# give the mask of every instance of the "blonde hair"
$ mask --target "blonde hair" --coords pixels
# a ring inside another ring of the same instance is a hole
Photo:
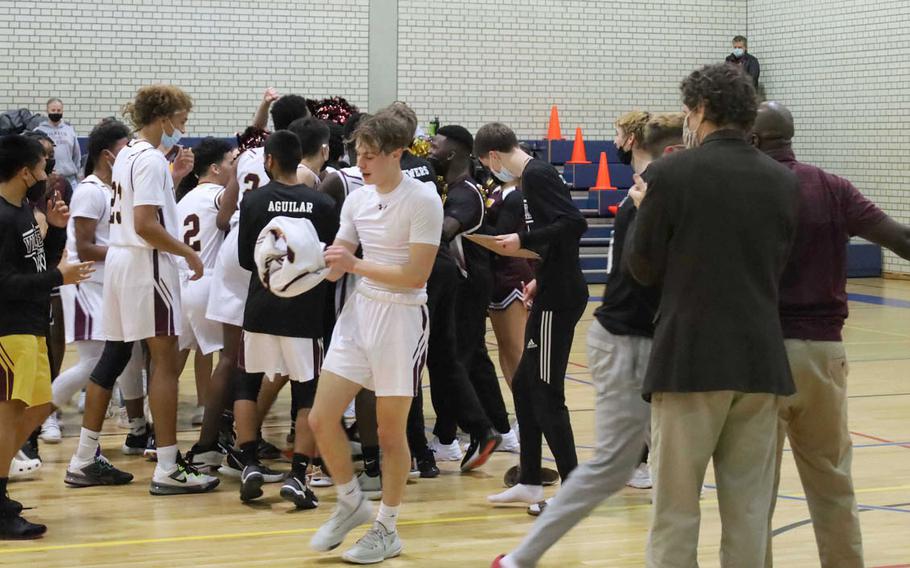
[[[636,146],[641,146],[644,136],[645,127],[652,116],[650,113],[643,111],[632,111],[624,114],[616,121],[615,126],[623,130],[626,136],[634,136],[636,141]]]
[[[137,130],[151,123],[157,118],[170,116],[181,111],[191,111],[193,104],[191,97],[177,86],[160,84],[142,87],[138,90],[134,100],[123,107],[122,114],[129,119]]]
[[[639,145],[656,159],[662,155],[667,146],[682,143],[684,114],[680,112],[663,113],[652,116],[645,126],[643,136]]]
[[[413,137],[413,131],[411,127],[411,123],[392,107],[388,107],[361,121],[352,135],[357,144],[368,149],[388,154],[398,149],[406,148],[411,144]]]

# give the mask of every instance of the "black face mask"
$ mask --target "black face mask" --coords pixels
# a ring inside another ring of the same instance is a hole
[[[617,148],[618,157],[620,162],[625,165],[631,165],[632,161],[633,151],[631,150],[626,150],[622,148]]]
[[[51,159],[46,159],[45,174],[49,175],[53,172],[55,165],[55,159],[53,158],[49,158]]]
[[[39,203],[41,199],[43,199],[46,194],[46,180],[39,180],[35,179],[35,183],[27,187],[26,198],[30,203]]]
[[[63,117],[63,113],[50,113],[49,112],[48,117],[51,121],[56,123],[57,122],[61,121]]]
[[[449,167],[449,163],[441,161],[436,155],[430,154],[426,158],[433,168],[436,175],[441,177],[445,177]]]

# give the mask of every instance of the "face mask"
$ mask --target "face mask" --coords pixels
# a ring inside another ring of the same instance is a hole
[[[691,130],[689,126],[689,117],[692,113],[691,112],[686,114],[683,125],[683,141],[686,148],[688,149],[697,147],[699,145],[696,134],[696,130]]]
[[[179,142],[184,133],[174,126],[174,130],[172,134],[168,134],[164,131],[162,131],[161,145],[167,150],[169,150],[175,146]]]
[[[631,165],[632,161],[633,152],[631,149],[627,150],[622,147],[617,148],[618,157],[621,163],[625,165]]]
[[[498,171],[490,167],[490,169],[494,176],[502,182],[507,183],[514,181],[517,178],[510,172],[509,172],[505,166],[501,164],[502,169]]]
[[[29,202],[36,203],[46,195],[46,180],[37,180],[29,171],[29,174],[34,181],[32,184],[27,187],[26,196]]]
[[[742,57],[743,56],[745,52],[743,48],[734,48],[732,51],[733,56],[737,59]]]
[[[49,158],[51,159],[46,159],[45,174],[49,175],[53,172],[55,165],[55,159],[53,158]]]
[[[63,113],[49,113],[47,117],[51,120],[49,121],[56,123],[61,121],[63,117]]]

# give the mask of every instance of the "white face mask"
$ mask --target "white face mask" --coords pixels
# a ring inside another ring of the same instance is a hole
[[[683,126],[683,142],[686,148],[689,149],[697,147],[699,144],[696,133],[698,129],[692,130],[689,126],[689,118],[692,113],[691,111],[685,115]]]

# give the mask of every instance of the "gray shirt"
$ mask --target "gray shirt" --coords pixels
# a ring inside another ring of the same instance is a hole
[[[55,147],[56,172],[72,181],[77,177],[81,167],[81,152],[76,133],[71,125],[62,121],[56,126],[46,120],[35,129],[45,133],[53,140]]]

